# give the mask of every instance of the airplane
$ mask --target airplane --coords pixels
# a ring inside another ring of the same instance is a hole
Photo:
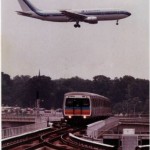
[[[97,24],[99,20],[100,21],[103,21],[116,20],[116,25],[120,24],[117,22],[121,19],[123,19],[130,16],[131,14],[130,12],[122,10],[104,10],[100,9],[90,10],[92,9],[86,10],[70,10],[72,9],[61,10],[49,11],[41,10],[37,8],[28,0],[18,0],[19,3],[23,11],[16,11],[19,15],[23,15],[24,16],[33,18],[40,19],[44,21],[63,22],[76,22],[74,25],[75,28],[80,28],[80,26],[79,22],[83,22],[91,24]]]

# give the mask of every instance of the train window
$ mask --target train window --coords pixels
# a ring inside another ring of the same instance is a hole
[[[106,107],[108,107],[108,102],[105,104],[107,104]]]
[[[98,99],[96,99],[96,105],[98,108]]]
[[[89,106],[90,104],[89,99],[83,99],[82,101],[82,105],[85,106]]]
[[[98,100],[96,98],[96,106],[98,106]]]
[[[99,101],[97,99],[96,101],[96,107],[100,106],[99,105]]]
[[[67,98],[66,101],[66,106],[70,107],[73,106],[73,102],[72,98]]]
[[[94,98],[93,104],[94,102],[94,107],[98,106],[96,104],[96,100]]]
[[[103,101],[102,99],[101,105],[103,108],[104,104]]]
[[[100,106],[101,105],[101,101],[102,100],[98,99],[98,103],[99,101],[98,106]]]
[[[97,100],[95,98],[95,107],[97,107]]]
[[[89,106],[90,104],[89,99],[81,98],[67,98],[66,101],[66,106],[71,107],[80,107]]]
[[[95,107],[94,99],[92,99],[92,106]]]
[[[109,107],[109,102],[107,102],[107,107]]]
[[[82,103],[83,102],[79,99],[74,99],[73,104],[74,107],[81,107]]]

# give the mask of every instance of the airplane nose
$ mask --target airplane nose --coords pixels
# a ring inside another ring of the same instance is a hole
[[[130,12],[127,13],[129,17],[131,14]]]
[[[131,13],[127,11],[125,11],[121,12],[125,15],[127,16],[125,17],[129,17],[131,14]]]

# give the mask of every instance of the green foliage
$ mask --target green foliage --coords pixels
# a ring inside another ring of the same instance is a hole
[[[140,79],[136,79],[131,76],[125,76],[121,78],[116,78],[113,80],[108,77],[101,75],[95,76],[92,81],[83,79],[78,77],[74,77],[67,79],[50,80],[52,79],[47,76],[36,76],[32,77],[28,76],[15,76],[12,80],[9,75],[2,73],[2,104],[11,106],[32,107],[36,107],[36,103],[37,99],[43,100],[40,104],[41,107],[48,108],[55,108],[62,107],[64,94],[67,92],[76,91],[80,91],[91,92],[103,95],[111,99],[114,113],[134,113],[139,112],[144,113],[148,113],[149,109],[149,80]]]
[[[11,93],[12,89],[12,80],[11,80],[9,75],[2,72],[1,74],[2,86],[2,101],[4,105],[10,104],[11,106],[13,104],[12,99],[12,91]]]

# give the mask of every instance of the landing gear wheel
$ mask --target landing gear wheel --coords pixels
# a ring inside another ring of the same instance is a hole
[[[76,24],[73,26],[76,28],[79,26]]]
[[[119,24],[117,19],[116,25],[120,25]]]
[[[81,27],[79,23],[80,22],[75,22],[77,23],[73,26],[76,28],[78,27],[79,29]]]
[[[80,28],[81,27],[78,23],[77,27]]]

